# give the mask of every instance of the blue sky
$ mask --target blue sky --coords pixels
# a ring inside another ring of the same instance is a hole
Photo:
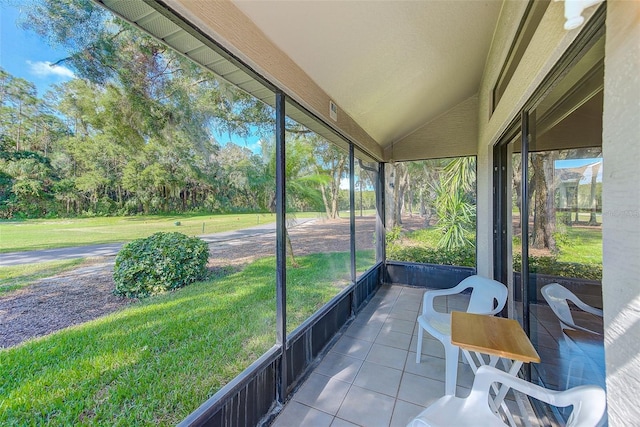
[[[594,164],[600,162],[600,165],[596,169],[596,182],[602,182],[603,171],[602,164],[602,160],[601,156],[600,158],[588,158],[576,159],[556,160],[553,166],[557,169],[562,169],[579,167],[587,165]],[[593,171],[593,168],[587,168],[580,182],[581,183],[590,183]]]
[[[50,64],[68,56],[68,52],[63,49],[55,49],[51,47],[35,33],[22,30],[17,23],[20,13],[19,1],[14,1],[9,4],[5,1],[0,0],[0,66],[13,76],[22,78],[35,84],[38,96],[41,97],[45,94],[52,84],[62,83],[75,77],[72,70],[63,66],[50,67]],[[259,136],[251,136],[245,139],[239,137],[213,133],[216,140],[223,145],[230,141],[238,145],[249,148],[256,153],[260,151]]]
[[[20,12],[19,7],[9,6],[0,1],[0,66],[14,76],[23,78],[36,84],[38,94],[41,98],[52,84],[66,82],[74,77],[73,71],[63,66],[51,67],[50,64],[68,56],[66,51],[49,47],[34,33],[24,31],[16,25]]]

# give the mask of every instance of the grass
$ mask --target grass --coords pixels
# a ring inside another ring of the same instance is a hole
[[[178,231],[189,236],[195,236],[246,228],[262,224],[275,222],[276,218],[275,214],[253,214],[161,215],[54,219],[44,219],[17,221],[0,220],[0,253],[16,252],[97,244],[126,242],[139,238],[143,238],[160,231]],[[296,219],[322,217],[324,213],[314,212],[295,212],[287,215]]]
[[[106,243],[124,242],[148,236],[159,231],[177,231],[190,236],[234,230],[262,224],[275,222],[275,214],[235,214],[233,215],[195,215],[108,217],[49,220],[0,221],[0,253],[67,247]],[[180,225],[175,224],[179,221]]]
[[[207,281],[193,284],[178,291],[147,299],[113,314],[0,352],[0,425],[83,425],[90,426],[175,425],[255,360],[275,343],[275,260],[271,257],[254,262],[238,273],[227,272]],[[299,257],[300,268],[287,270],[288,284],[288,331],[292,330],[300,320],[308,317],[340,290],[326,272],[333,271],[333,278],[348,274],[349,254],[333,253]],[[374,264],[371,256],[358,256],[358,266]]]
[[[559,249],[558,261],[586,264],[602,264],[602,230],[599,228],[573,227],[565,227],[566,231],[566,236],[558,243]]]
[[[65,271],[70,270],[87,263],[87,259],[77,259],[56,261],[7,267],[0,267],[0,296],[9,292],[23,288],[38,279],[51,276]]]
[[[434,227],[429,227],[409,232],[404,235],[408,240],[415,244],[418,244],[425,247],[433,248],[437,248],[439,242],[443,236],[442,231]],[[466,232],[465,234],[466,238],[473,242],[475,241],[475,233]]]
[[[421,243],[423,245],[434,248],[437,247],[438,243],[442,236],[442,233],[438,230],[432,227],[428,228],[420,229],[406,234],[407,238],[413,241]]]

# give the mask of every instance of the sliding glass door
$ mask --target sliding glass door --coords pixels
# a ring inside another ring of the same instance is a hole
[[[597,384],[605,388],[605,376],[602,326],[602,186],[603,176],[602,122],[604,37],[599,37],[584,46],[580,54],[537,99],[532,101],[495,149],[495,221],[496,275],[511,287],[508,316],[519,320],[541,357],[541,363],[531,365],[525,373],[532,381],[553,389],[564,389],[583,384]],[[553,411],[558,420],[567,420],[563,411]],[[574,301],[565,303],[567,296]]]

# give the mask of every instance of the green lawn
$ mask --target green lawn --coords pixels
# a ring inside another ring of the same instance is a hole
[[[150,298],[110,315],[0,352],[0,425],[84,425],[88,426],[175,425],[255,360],[275,343],[275,260],[266,258],[251,264],[239,272],[222,274],[205,282],[196,283],[175,292]],[[299,257],[300,268],[288,270],[288,329],[309,316],[339,291],[325,272],[332,271],[348,276],[348,254],[332,253]],[[359,269],[374,262],[370,255],[358,254]]]
[[[573,227],[566,227],[566,236],[563,237],[563,241],[558,242],[559,250],[558,261],[586,264],[602,264],[602,230],[599,228]]]
[[[87,259],[75,259],[71,260],[65,260],[6,267],[0,267],[0,296],[11,291],[19,289],[28,285],[38,279],[52,276],[88,263]]]
[[[124,242],[148,236],[159,231],[177,231],[190,236],[220,232],[250,227],[260,224],[275,222],[275,214],[235,214],[233,215],[151,216],[107,217],[49,220],[0,221],[0,253],[86,245],[104,243]],[[303,217],[297,213],[296,217]],[[180,225],[175,224],[179,221]]]

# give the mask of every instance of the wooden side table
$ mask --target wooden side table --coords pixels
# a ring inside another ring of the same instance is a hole
[[[523,363],[540,363],[540,357],[517,320],[455,311],[451,315],[451,343],[461,348],[475,375],[479,366],[486,365],[495,366],[500,358],[511,362],[504,363],[508,368],[508,373],[515,376],[518,372]],[[491,405],[496,413],[499,405],[504,411],[510,424],[514,427],[515,421],[503,400],[509,388],[504,386],[500,388],[494,387],[496,396]],[[489,362],[484,361],[483,354],[489,355]],[[472,357],[471,352],[475,353],[476,359]]]

